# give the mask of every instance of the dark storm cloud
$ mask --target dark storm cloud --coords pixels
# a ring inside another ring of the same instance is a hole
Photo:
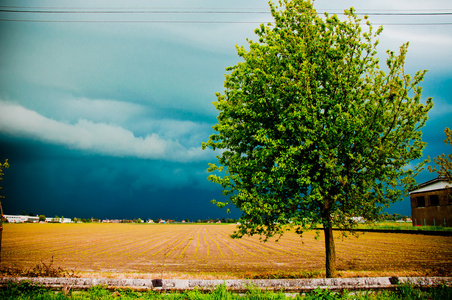
[[[239,62],[234,45],[246,45],[246,36],[255,39],[253,33],[259,22],[265,23],[271,20],[268,14],[231,14],[143,15],[144,20],[234,21],[238,23],[84,23],[0,22],[0,159],[9,158],[12,167],[5,172],[4,191],[7,197],[3,202],[6,213],[36,212],[51,216],[117,218],[201,218],[226,216],[225,212],[210,204],[211,198],[222,199],[219,187],[207,181],[207,162],[215,162],[215,152],[201,150],[200,145],[211,133],[217,114],[212,104],[216,99],[214,93],[223,90],[224,68]],[[452,61],[450,57],[452,38],[449,26],[386,26],[381,37],[380,56],[383,65],[386,49],[397,51],[400,44],[410,41],[407,62],[407,72],[412,73],[420,69],[429,69],[424,84],[423,102],[428,97],[433,97],[436,104],[422,133],[427,144],[424,154],[432,157],[451,150],[443,143],[445,126],[451,127],[452,111]],[[337,13],[353,5],[357,11],[420,9],[447,9],[448,1],[315,1],[319,11],[330,10]],[[208,1],[127,1],[128,9],[148,7],[189,8],[209,8],[218,10],[269,11],[266,0],[216,2]],[[122,7],[120,2],[88,1],[56,1],[19,3],[5,0],[2,5],[40,6],[68,8],[76,6],[84,9]],[[3,14],[1,18],[71,21],[83,19],[101,21],[111,17],[106,15],[36,14]],[[410,214],[409,201],[403,201],[393,207],[394,212]],[[442,22],[442,19],[404,17],[403,22]],[[370,17],[376,23],[394,22],[393,16]],[[418,178],[419,183],[436,176],[425,171]],[[128,22],[139,16],[117,15]]]
[[[184,165],[165,161],[116,158],[107,156],[85,155],[56,146],[50,146],[37,142],[33,142],[11,139],[0,139],[4,155],[8,157],[12,167],[6,171],[4,195],[7,197],[3,203],[4,210],[18,215],[23,211],[44,214],[51,216],[111,218],[164,218],[195,219],[205,217],[227,217],[226,213],[217,209],[210,202],[213,198],[221,199],[221,191],[215,186],[207,181],[204,162]]]

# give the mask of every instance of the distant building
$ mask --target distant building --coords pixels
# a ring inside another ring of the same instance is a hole
[[[16,215],[4,215],[4,216],[10,224],[11,223],[18,223],[31,222],[35,223],[39,222],[39,218],[38,216],[34,216]]]
[[[350,221],[351,220],[355,223],[365,223],[365,219],[363,217],[359,216],[357,217],[350,217]]]
[[[410,192],[410,196],[412,215],[412,223],[415,227],[417,225],[436,226],[445,226],[452,227],[452,183],[447,182],[444,178],[439,177],[421,184],[414,190]]]
[[[102,220],[102,223],[120,223],[120,220],[116,219],[111,220],[109,219],[105,219],[107,220]]]
[[[47,218],[46,216],[46,222],[57,223],[73,223],[73,221],[69,218],[61,218],[57,217],[53,218]]]

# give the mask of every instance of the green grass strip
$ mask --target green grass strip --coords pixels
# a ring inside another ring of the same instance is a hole
[[[68,300],[75,299],[86,300],[90,299],[107,300],[119,299],[126,300],[135,299],[152,300],[156,299],[193,300],[207,300],[222,299],[227,300],[231,299],[249,300],[254,299],[258,300],[277,299],[323,299],[327,300],[344,299],[366,299],[370,300],[375,299],[386,299],[390,300],[394,299],[452,299],[452,288],[442,285],[435,287],[415,287],[409,284],[399,285],[395,291],[366,291],[356,292],[340,291],[338,292],[327,289],[322,289],[318,288],[308,293],[300,294],[279,292],[263,291],[255,287],[249,287],[247,291],[243,294],[233,293],[227,290],[226,286],[219,286],[209,292],[205,292],[198,290],[187,291],[179,293],[163,293],[152,291],[141,292],[125,289],[108,290],[101,286],[95,286],[86,291],[77,291],[65,290],[56,292],[25,282],[16,284],[10,284],[0,290],[0,299],[9,300],[27,300],[31,299],[50,300]]]

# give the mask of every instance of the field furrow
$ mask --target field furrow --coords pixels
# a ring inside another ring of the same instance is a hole
[[[245,237],[241,239],[229,238],[236,226],[195,224],[180,225],[116,224],[4,224],[1,254],[2,254],[1,268],[18,268],[29,269],[41,262],[49,263],[53,256],[54,265],[69,270],[76,270],[84,272],[113,272],[128,273],[171,274],[176,272],[189,274],[214,273],[240,277],[250,273],[257,274],[276,272],[312,271],[324,269],[324,240],[322,234],[315,240],[316,232],[306,232],[302,239],[293,232],[289,232],[277,242],[273,239],[264,243],[257,237]],[[338,270],[344,274],[374,274],[388,276],[395,274],[433,275],[450,276],[452,269],[452,237],[429,236],[405,234],[366,233],[357,237],[341,238],[338,232],[335,239]]]
[[[208,237],[216,246],[220,255],[220,256],[224,256],[224,255],[220,247],[220,246],[216,240],[212,238],[208,231],[206,231],[206,233]]]

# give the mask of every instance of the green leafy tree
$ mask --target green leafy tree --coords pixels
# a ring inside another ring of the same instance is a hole
[[[444,177],[448,182],[452,183],[452,153],[451,153],[446,156],[445,154],[439,155],[438,156],[434,158],[434,162],[439,166],[428,166],[428,170],[431,172],[437,172],[440,177]],[[451,147],[452,145],[452,130],[448,129],[447,127],[444,131],[446,136],[446,138],[443,142],[448,143]]]
[[[385,208],[402,197],[415,182],[413,177],[420,171],[420,165],[411,170],[406,167],[410,162],[421,157],[424,146],[421,132],[433,103],[429,98],[425,105],[421,101],[421,82],[426,71],[419,71],[413,76],[404,73],[404,64],[408,43],[401,46],[399,55],[388,50],[387,71],[381,70],[376,50],[381,27],[375,31],[369,21],[367,30],[362,29],[361,22],[352,8],[345,11],[345,20],[341,21],[336,15],[319,16],[310,1],[294,0],[281,0],[279,8],[270,3],[274,24],[262,25],[255,31],[259,41],[248,40],[249,48],[237,47],[238,55],[243,61],[227,69],[224,93],[216,93],[217,101],[213,103],[219,112],[218,123],[213,126],[215,132],[201,147],[222,150],[218,156],[218,165],[209,163],[209,180],[222,186],[224,195],[230,197],[226,202],[211,201],[221,207],[233,205],[242,211],[240,224],[232,237],[257,234],[266,238],[280,236],[292,227],[301,235],[307,230],[323,226],[325,240],[327,277],[336,277],[336,256],[332,228],[337,227],[346,231],[354,228],[357,216],[370,220],[377,218]]]
[[[46,220],[46,219],[45,215],[39,215],[39,221],[41,222],[45,222]]]
[[[5,159],[4,164],[0,163],[0,181],[3,181],[3,175],[4,177],[3,169],[9,168],[9,166],[8,159]],[[0,223],[0,227],[2,227],[3,219],[4,219],[2,206],[1,204],[1,200],[5,198],[5,196],[3,196],[0,192]],[[2,230],[0,230],[0,263],[1,261],[1,244],[2,234]],[[4,187],[0,186],[0,187],[0,191]]]
[[[0,181],[3,181],[3,177],[4,175],[3,170],[7,168],[9,168],[9,166],[8,159],[5,159],[4,164],[0,163]],[[0,194],[0,199],[4,199],[6,197]],[[1,187],[0,185],[0,190],[3,189],[2,185]],[[0,202],[1,204],[1,200]]]

